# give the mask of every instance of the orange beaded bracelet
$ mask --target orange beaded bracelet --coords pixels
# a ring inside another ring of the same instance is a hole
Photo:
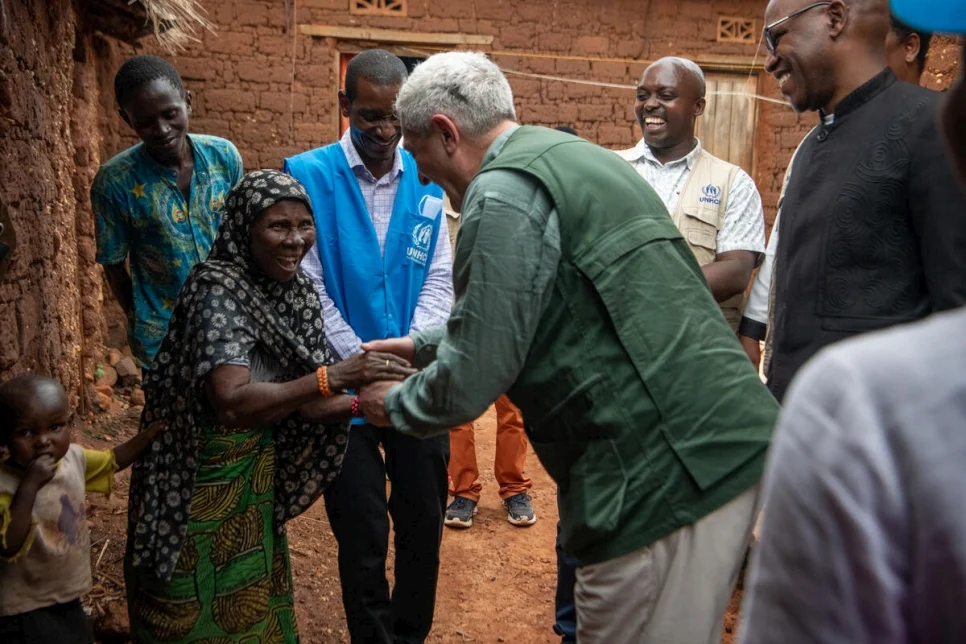
[[[331,397],[334,395],[329,386],[327,374],[327,366],[320,366],[317,370],[317,377],[319,390],[322,395],[327,398]]]

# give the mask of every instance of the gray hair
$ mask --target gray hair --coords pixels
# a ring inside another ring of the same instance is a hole
[[[452,119],[467,136],[474,138],[482,136],[506,120],[516,120],[512,91],[506,78],[497,65],[480,52],[447,52],[433,55],[417,66],[399,92],[396,101],[396,109],[403,127],[424,135],[429,131],[432,116],[442,114]]]
[[[699,65],[692,60],[680,57],[665,57],[660,59],[653,64],[668,62],[682,69],[687,73],[691,74],[696,81],[699,92],[699,97],[704,98],[706,94],[706,83],[705,76]]]

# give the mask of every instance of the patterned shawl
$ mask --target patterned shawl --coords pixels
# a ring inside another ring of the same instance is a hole
[[[248,173],[228,197],[226,211],[209,259],[193,268],[179,295],[165,338],[144,383],[146,405],[141,418],[142,428],[161,422],[161,431],[150,449],[143,453],[133,468],[129,504],[129,555],[134,566],[169,581],[175,568],[187,530],[199,454],[202,448],[202,424],[215,422],[204,389],[205,377],[218,365],[246,362],[253,347],[272,359],[285,371],[303,376],[332,361],[325,340],[320,302],[310,281],[300,270],[291,282],[278,282],[260,272],[250,254],[251,227],[261,212],[281,200],[292,199],[311,204],[300,182],[280,172],[264,170]],[[307,509],[339,472],[347,443],[348,424],[322,425],[293,414],[273,427],[276,453],[275,488],[275,521],[278,532],[284,533],[284,522]]]

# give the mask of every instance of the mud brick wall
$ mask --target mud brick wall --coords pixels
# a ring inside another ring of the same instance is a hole
[[[194,95],[192,130],[228,137],[240,148],[247,168],[279,167],[284,157],[334,140],[338,132],[337,103],[339,52],[372,43],[348,43],[302,35],[290,25],[310,24],[494,36],[492,46],[482,48],[507,70],[626,85],[636,83],[645,64],[588,59],[607,58],[650,60],[664,55],[753,57],[757,45],[716,43],[718,16],[743,16],[760,21],[766,0],[614,0],[604,3],[594,0],[409,0],[406,17],[349,15],[348,0],[297,0],[294,13],[286,14],[283,2],[271,0],[206,0],[205,5],[217,29],[182,54],[172,58]],[[632,113],[634,91],[510,76],[521,121],[534,124],[574,126],[582,136],[607,147],[631,146],[640,136]],[[102,113],[107,156],[136,141],[111,108]],[[771,129],[774,124],[762,120],[758,129]],[[767,118],[790,109],[768,111]],[[144,51],[158,54],[150,45]]]
[[[103,312],[102,273],[95,263],[94,229],[88,190],[101,161],[101,79],[98,73],[98,57],[117,48],[109,40],[91,35],[71,0],[15,0],[2,3],[0,38],[0,196],[9,208],[18,239],[11,266],[0,287],[0,382],[20,373],[35,372],[58,378],[69,392],[72,404],[86,410],[93,398],[92,375],[106,330]]]
[[[292,25],[307,24],[494,36],[492,46],[484,47],[505,70],[624,85],[635,83],[646,66],[626,59],[651,60],[664,56],[754,58],[758,44],[717,43],[717,23],[720,16],[754,18],[759,29],[767,0],[531,0],[409,0],[407,15],[398,17],[349,15],[348,0],[298,0],[288,15],[282,2],[273,0],[207,0],[205,5],[218,30],[173,59],[194,95],[193,130],[228,137],[240,148],[247,168],[279,167],[284,157],[334,140],[338,132],[337,94],[339,51],[372,43],[350,43],[300,34]],[[614,148],[631,146],[640,136],[633,114],[633,91],[509,75],[522,123],[574,126],[581,135],[601,145]],[[754,177],[761,191],[769,222],[773,219],[784,170],[797,144],[815,122],[815,115],[798,115],[786,106],[760,101],[755,138],[756,158]],[[926,85],[939,88],[951,80],[957,60],[956,45],[947,40],[931,58]],[[103,151],[105,157],[136,141],[112,111],[101,119],[111,143]],[[761,73],[758,93],[780,99],[775,81]]]
[[[605,4],[594,0],[410,0],[407,17],[365,17],[348,15],[348,0],[299,0],[289,3],[297,11],[287,15],[282,0],[206,0],[205,5],[218,30],[173,59],[194,95],[193,130],[229,137],[241,148],[247,168],[278,167],[285,156],[335,140],[338,126],[337,101],[339,52],[368,45],[304,36],[291,26],[307,23],[431,32],[493,35],[490,53],[506,70],[620,84],[634,84],[644,63],[592,58],[651,59],[665,55],[752,57],[756,46],[715,42],[718,15],[760,18],[765,0],[614,0]],[[7,0],[0,21],[0,192],[20,236],[13,263],[0,288],[0,381],[27,370],[53,375],[65,383],[74,401],[91,401],[89,383],[102,341],[119,348],[125,343],[125,321],[105,290],[101,271],[94,263],[93,221],[88,196],[90,181],[102,161],[136,141],[115,112],[112,81],[119,64],[135,50],[89,31],[71,0]],[[639,137],[632,113],[633,91],[511,76],[522,122],[576,127],[582,135],[607,147],[630,146]],[[785,106],[760,101],[756,136],[756,178],[771,218],[788,158],[815,120],[814,115],[798,116]],[[958,44],[948,39],[938,39],[923,83],[938,90],[948,85],[958,70]],[[760,76],[759,94],[778,98],[774,80]],[[138,50],[159,53],[150,39]]]
[[[5,3],[5,30],[0,36],[0,195],[10,208],[12,221],[19,238],[10,270],[0,286],[0,379],[31,370],[61,379],[69,391],[77,392],[81,381],[80,359],[82,348],[81,308],[78,296],[78,250],[73,179],[75,164],[71,114],[72,103],[75,35],[72,3],[68,0],[17,0]]]

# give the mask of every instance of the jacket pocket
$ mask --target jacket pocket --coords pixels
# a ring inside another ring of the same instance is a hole
[[[699,265],[703,265],[713,262],[716,254],[719,215],[717,211],[702,208],[690,209],[684,209],[684,215],[681,223],[682,231],[698,261]]]
[[[567,396],[555,405],[545,414],[533,423],[529,424],[531,439],[535,441],[578,441],[612,437],[612,432],[604,428],[588,426],[581,421],[596,403],[593,391],[603,380],[603,375],[596,373],[572,388]]]
[[[570,466],[568,487],[561,489],[561,515],[566,518],[561,525],[561,538],[568,551],[577,552],[611,537],[620,526],[628,483],[627,474],[615,442],[608,440],[598,440],[585,443],[581,456]]]

